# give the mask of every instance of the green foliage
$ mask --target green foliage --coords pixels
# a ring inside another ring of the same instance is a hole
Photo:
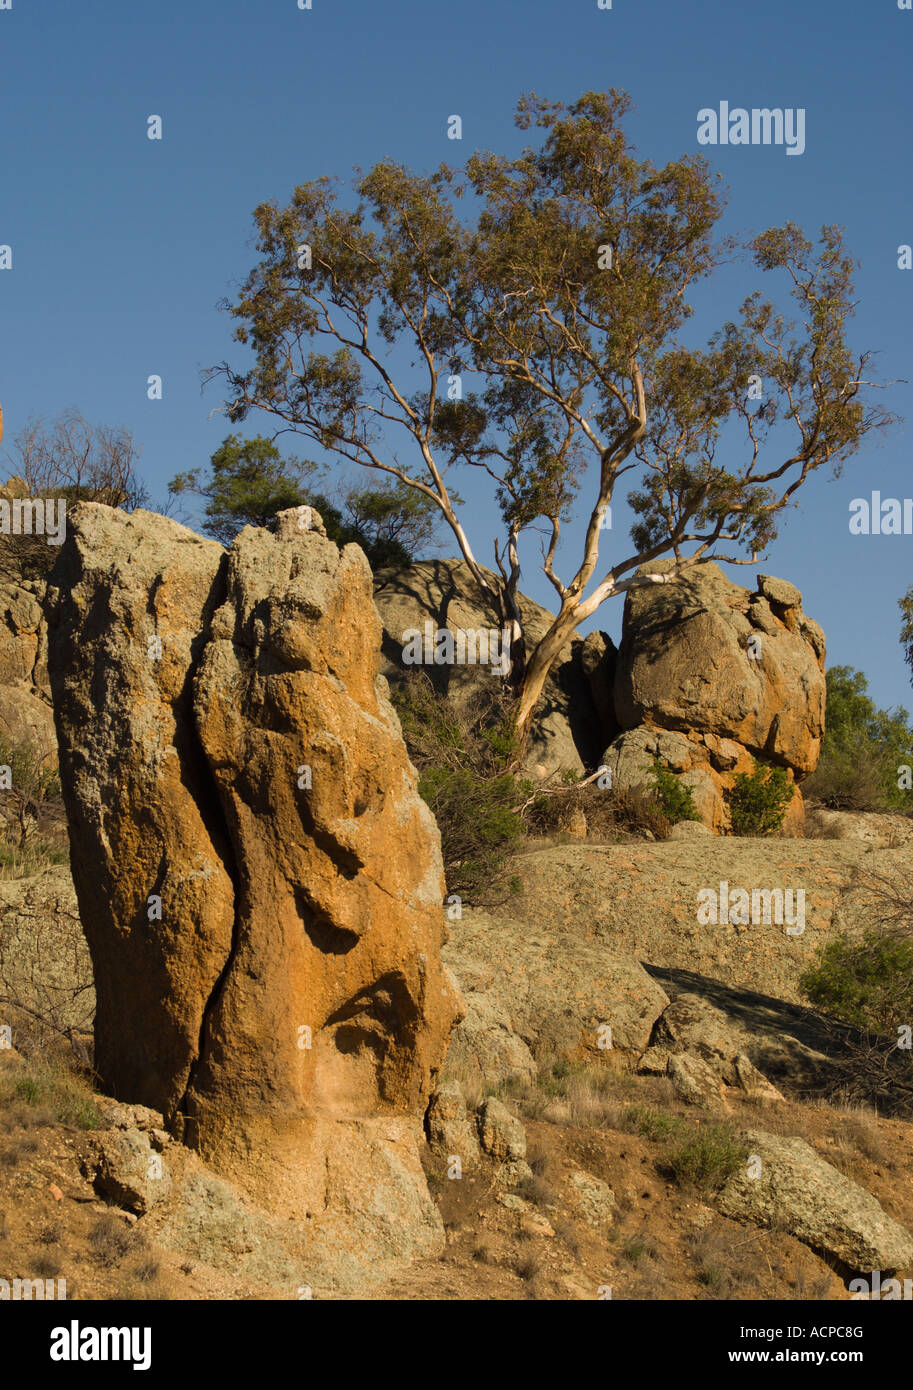
[[[344,518],[339,519],[340,537],[333,536],[339,545],[352,540],[364,549],[374,571],[387,567],[404,568],[436,543],[436,532],[440,517],[434,505],[425,494],[400,482],[378,488],[352,488],[343,496]]]
[[[506,868],[509,855],[524,838],[527,829],[519,812],[532,787],[510,769],[516,750],[516,738],[508,712],[498,691],[461,706],[436,692],[425,672],[418,672],[391,691],[412,761],[419,771],[419,791],[433,813],[440,829],[448,893],[456,893],[471,903],[495,902],[519,886],[515,880],[508,881]]]
[[[733,788],[727,794],[732,832],[739,836],[766,836],[779,830],[794,794],[794,788],[784,768],[756,762],[751,774],[741,773],[736,775]]]
[[[704,1125],[670,1149],[665,1158],[665,1167],[674,1181],[680,1185],[706,1192],[717,1191],[747,1161],[749,1150],[748,1143],[725,1122]]]
[[[623,1113],[623,1123],[633,1131],[652,1142],[666,1141],[680,1133],[685,1126],[683,1118],[673,1112],[660,1111],[650,1107],[640,1106],[629,1106]]]
[[[913,1017],[913,940],[871,928],[857,941],[843,939],[831,942],[819,949],[817,962],[804,973],[799,985],[814,1006],[845,1023],[873,1033],[889,1034]]]
[[[259,410],[352,463],[387,472],[428,499],[451,530],[478,587],[505,612],[520,578],[524,533],[537,527],[551,539],[542,549],[542,570],[566,597],[561,616],[541,638],[527,669],[524,711],[541,696],[541,682],[588,604],[623,591],[617,581],[649,553],[688,560],[699,546],[708,560],[764,550],[800,484],[823,465],[837,469],[894,417],[872,401],[871,355],[850,350],[847,328],[855,302],[853,263],[833,225],[811,240],[792,222],[762,231],[740,247],[762,281],[775,280],[774,298],[755,291],[700,347],[688,331],[692,295],[736,250],[735,240],[717,238],[725,195],[708,161],[689,153],[659,166],[639,156],[624,127],[631,100],[615,90],[585,92],[569,106],[528,94],[517,105],[516,125],[531,133],[528,146],[508,156],[478,151],[460,172],[443,165],[427,176],[387,159],[342,188],[329,174],[296,187],[286,206],[268,200],[254,209],[258,258],[229,310],[253,361],[241,371],[224,362],[210,370],[227,384],[227,416],[234,424]],[[603,553],[605,508],[625,499],[634,513],[634,555]],[[450,483],[466,467],[491,484],[493,506],[462,515]],[[470,521],[480,519],[486,549],[497,508],[499,577],[485,577],[474,559]],[[562,525],[576,517],[581,541],[564,577],[554,571]],[[753,410],[745,400],[751,374],[763,375],[766,398]],[[448,385],[463,372],[479,383],[478,391],[453,399]],[[626,499],[614,495],[623,474],[633,487]],[[594,592],[587,585],[596,573],[606,577]]]
[[[835,809],[880,812],[910,812],[913,793],[898,786],[900,768],[913,765],[913,730],[908,712],[902,706],[890,711],[879,709],[867,693],[868,683],[863,673],[846,666],[834,666],[827,671],[826,730],[818,766],[804,784],[803,793]]]
[[[694,803],[692,790],[656,759],[653,764],[651,775],[654,781],[656,795],[666,819],[673,825],[684,820],[699,821],[700,816]]]
[[[266,527],[278,511],[308,505],[320,512],[328,537],[340,545],[357,542],[364,550],[373,569],[410,565],[416,548],[433,540],[435,517],[432,505],[423,494],[400,483],[379,488],[349,489],[339,506],[317,489],[316,482],[325,472],[317,463],[282,457],[273,441],[261,435],[244,441],[230,434],[212,456],[208,477],[198,468],[176,475],[169,484],[171,495],[194,494],[206,499],[204,531],[227,546],[246,525]]]
[[[205,478],[199,468],[175,475],[169,484],[169,492],[177,496],[188,492],[206,498],[204,531],[227,546],[245,525],[266,526],[278,511],[310,503],[313,495],[306,490],[306,485],[318,471],[318,465],[307,461],[283,460],[278,449],[267,437],[259,436],[243,441],[235,435],[228,435],[211,457],[209,478]]]
[[[911,670],[911,683],[913,683],[913,585],[899,602],[903,618],[901,630],[901,641],[903,645],[905,659]]]

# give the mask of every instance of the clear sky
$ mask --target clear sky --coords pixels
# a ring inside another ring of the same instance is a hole
[[[627,126],[641,154],[660,164],[687,151],[704,152],[730,189],[725,229],[745,236],[791,218],[812,232],[825,222],[839,223],[860,266],[852,345],[877,350],[880,378],[911,380],[911,271],[898,269],[898,247],[913,240],[910,107],[913,16],[894,0],[696,0],[614,0],[610,11],[591,0],[316,0],[304,11],[295,0],[157,0],[0,0],[0,244],[13,247],[12,270],[0,270],[0,394],[8,442],[27,420],[77,405],[92,422],[127,426],[140,444],[143,477],[159,500],[176,471],[204,464],[227,432],[217,384],[201,392],[200,369],[238,353],[218,300],[234,291],[254,262],[251,211],[264,198],[286,201],[295,183],[391,157],[420,170],[461,162],[476,148],[517,151],[527,137],[513,128],[513,105],[523,91],[570,102],[586,89],[624,88],[635,102]],[[868,443],[839,479],[813,478],[759,569],[791,579],[803,592],[805,609],[828,633],[828,662],[862,668],[880,705],[913,704],[898,639],[898,599],[913,582],[913,536],[849,535],[849,502],[858,495],[913,496],[910,423],[900,423],[884,441]],[[789,157],[783,147],[697,146],[697,111],[725,100],[732,106],[804,108],[807,149]],[[709,302],[715,322],[732,316],[754,283],[748,272],[726,272]],[[489,564],[493,524],[483,496],[463,486],[479,559]],[[904,383],[884,394],[884,404],[913,421],[912,386]],[[603,607],[596,623],[618,637],[621,600]],[[523,588],[546,605],[553,591],[530,567]],[[163,400],[148,401],[145,382],[152,372],[163,376]],[[273,433],[269,420],[250,416],[241,433]],[[447,140],[447,117],[462,116],[463,142]],[[162,116],[163,140],[147,140],[147,116]],[[313,458],[314,446],[284,437],[281,446]],[[734,570],[737,582],[750,582],[752,570]]]

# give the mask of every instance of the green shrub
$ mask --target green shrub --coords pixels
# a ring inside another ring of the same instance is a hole
[[[833,809],[866,812],[910,812],[911,792],[898,785],[901,767],[913,765],[913,731],[907,711],[901,707],[893,710],[879,709],[867,694],[868,684],[865,675],[849,667],[839,666],[827,670],[826,729],[818,766],[803,785],[805,798],[814,798]]]
[[[654,780],[655,793],[663,814],[672,825],[684,820],[699,821],[700,816],[694,803],[691,788],[683,783],[658,760],[654,760],[651,774]]]
[[[419,772],[419,792],[434,814],[440,831],[448,891],[477,904],[497,902],[520,885],[506,873],[509,855],[527,833],[520,811],[533,787],[513,771],[516,749],[509,703],[500,689],[479,693],[459,703],[437,691],[425,672],[416,672],[391,691],[411,759]]]
[[[794,785],[790,782],[786,769],[757,762],[751,774],[737,773],[734,785],[727,795],[732,832],[740,836],[765,836],[779,830],[794,794]]]
[[[747,1142],[737,1134],[728,1123],[716,1123],[703,1126],[668,1151],[664,1165],[672,1179],[680,1185],[708,1192],[719,1190],[747,1159],[749,1150]]]
[[[673,1112],[659,1111],[649,1107],[637,1106],[630,1106],[623,1111],[622,1122],[644,1138],[652,1142],[671,1139],[683,1126],[684,1122],[681,1117]]]
[[[517,812],[518,800],[517,780],[508,772],[489,780],[470,769],[438,768],[424,769],[419,778],[419,792],[432,810],[441,832],[448,891],[477,902],[487,895],[503,873],[507,854],[524,837],[525,827]]]
[[[840,1021],[873,1033],[890,1034],[913,1017],[913,940],[869,928],[857,942],[844,939],[831,942],[819,949],[817,962],[804,973],[799,985],[814,1006]]]

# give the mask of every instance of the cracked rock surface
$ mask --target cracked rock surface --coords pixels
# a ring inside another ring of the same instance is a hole
[[[367,560],[355,545],[339,550],[314,519],[301,531],[297,509],[279,516],[273,531],[247,527],[228,552],[165,517],[80,503],[68,516],[68,534],[48,590],[49,661],[75,885],[97,984],[96,1069],[115,1098],[161,1110],[174,1133],[264,1208],[303,1221],[325,1249],[357,1250],[356,1263],[436,1249],[443,1237],[417,1157],[421,1117],[462,1003],[441,966],[443,877],[438,831],[416,788],[416,778],[378,671],[381,633]]]

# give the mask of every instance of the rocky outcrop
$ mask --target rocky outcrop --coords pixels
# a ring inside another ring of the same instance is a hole
[[[459,704],[490,695],[502,681],[491,662],[445,661],[440,664],[412,664],[403,657],[409,655],[407,634],[446,631],[455,635],[499,630],[497,615],[480,594],[466,563],[455,559],[420,562],[400,571],[380,571],[375,578],[375,601],[383,623],[383,673],[392,684],[401,684],[418,670],[424,671],[437,689]],[[576,640],[566,643],[550,675],[537,710],[528,757],[529,771],[540,778],[569,768],[579,773],[595,763],[617,727],[611,712],[611,684],[614,674],[614,648],[609,638],[593,633],[586,641]],[[517,597],[523,618],[528,652],[539,641],[553,620],[553,615],[522,594]],[[478,655],[478,645],[469,640],[464,653]]]
[[[756,592],[732,583],[715,564],[708,563],[671,582],[647,584],[629,591],[625,605],[623,633],[616,664],[614,687],[615,712],[623,730],[603,756],[618,789],[645,784],[656,757],[690,786],[702,820],[718,831],[728,827],[725,794],[739,772],[750,772],[758,758],[787,768],[797,784],[816,767],[823,737],[825,693],[824,669],[825,643],[823,631],[802,612],[800,591],[786,581],[759,574]],[[801,795],[796,795],[786,822],[787,829],[799,830],[802,819]],[[638,574],[666,574],[673,561],[659,560],[642,567]]]
[[[580,1034],[574,1030],[584,1000],[609,1023],[606,1007],[621,1010],[623,973],[612,963],[618,958],[689,972],[795,1003],[803,1002],[799,979],[816,960],[819,947],[871,921],[872,903],[855,887],[860,876],[881,875],[902,887],[910,879],[910,850],[874,850],[860,843],[794,839],[723,839],[705,836],[682,842],[558,845],[523,852],[513,866],[523,888],[490,914],[485,936],[474,929],[475,911],[453,924],[447,952],[486,963],[490,974],[473,976],[454,958],[452,968],[468,990],[502,997],[516,976],[516,998],[530,998],[548,1033],[559,1031],[576,1044]],[[711,892],[722,909],[724,895],[749,894],[749,921],[724,910],[714,923],[705,908]],[[580,1001],[560,1024],[565,962],[569,990],[576,970],[580,969]],[[584,994],[587,969],[593,980],[615,981],[601,1003],[596,993]],[[617,1046],[644,1036],[640,1026],[618,1028]],[[754,893],[772,894],[771,911],[754,912]],[[535,969],[526,974],[527,942],[538,942]],[[642,1020],[648,1031],[664,1004]],[[530,1018],[529,1036],[535,1040],[535,1019]],[[560,982],[552,988],[550,971]]]
[[[464,910],[462,921],[453,924],[443,958],[466,998],[466,1019],[454,1030],[447,1067],[492,1084],[507,1076],[529,1079],[536,1074],[537,1063],[554,1057],[601,1061],[613,1054],[639,1054],[646,1048],[655,1022],[669,1000],[634,957],[584,935],[577,924],[552,913],[547,924],[474,910]]]
[[[760,1103],[780,1102],[784,1097],[757,1068],[743,1049],[747,1045],[744,1031],[733,1024],[726,1014],[699,995],[683,992],[671,1002],[657,1021],[648,1048],[638,1064],[639,1072],[668,1075],[677,1094],[687,1103],[700,1104],[710,1108],[728,1108],[728,1092],[733,1089]]]
[[[480,1157],[476,1127],[469,1118],[465,1098],[458,1082],[452,1080],[443,1083],[433,1096],[427,1112],[426,1123],[429,1146],[433,1152],[449,1163],[455,1156],[465,1168],[477,1167]]]
[[[315,512],[310,531],[299,530],[297,510],[281,515],[273,532],[247,527],[228,553],[166,518],[87,504],[74,509],[48,594],[50,667],[75,884],[97,981],[96,1067],[113,1096],[162,1110],[174,1132],[264,1208],[304,1221],[313,1241],[346,1248],[363,1274],[388,1255],[432,1250],[442,1234],[426,1192],[415,1139],[460,1001],[441,967],[443,877],[437,828],[421,798],[377,664],[382,629],[371,599],[371,572],[360,549],[327,541]]]
[[[724,1215],[786,1230],[815,1249],[836,1258],[851,1271],[892,1273],[913,1267],[913,1240],[909,1232],[883,1210],[877,1199],[824,1160],[801,1138],[777,1136],[750,1130],[744,1135],[751,1149],[748,1163],[729,1179],[715,1200],[718,1208]]]
[[[57,549],[44,534],[31,534],[32,519],[29,514],[27,531],[0,534],[0,744],[11,749],[26,743],[32,757],[43,759],[41,766],[50,769],[56,766],[56,744],[47,667],[47,627],[42,608],[46,575],[57,554]],[[0,500],[10,505],[29,496],[29,488],[23,478],[11,477],[0,488]]]
[[[497,1097],[488,1096],[479,1110],[478,1121],[479,1137],[482,1150],[493,1158],[503,1161],[525,1159],[527,1150],[527,1138],[523,1124]]]
[[[47,670],[47,631],[41,604],[44,586],[38,581],[0,581],[0,739],[6,748],[25,743],[33,749],[36,756],[45,755],[45,767],[52,768],[56,763],[56,743]]]
[[[835,810],[818,804],[809,804],[806,814],[806,834],[825,840],[855,841],[880,849],[891,849],[910,844],[913,840],[913,822],[909,817],[898,814],[866,813]]]

